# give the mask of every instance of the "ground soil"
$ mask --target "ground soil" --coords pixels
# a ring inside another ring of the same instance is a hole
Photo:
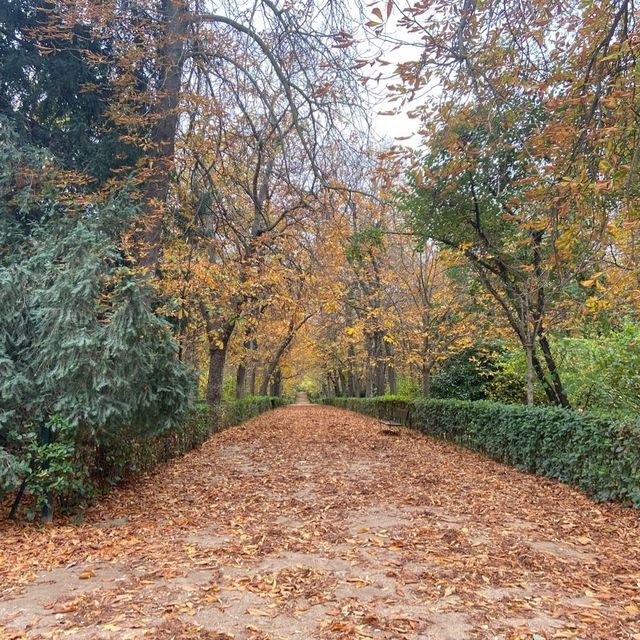
[[[392,430],[373,419],[329,407],[302,405],[276,410],[211,438],[202,448],[147,475],[128,481],[88,511],[80,525],[62,520],[47,528],[21,523],[0,525],[0,637],[111,639],[165,638],[262,639],[351,638],[449,640],[536,638],[640,639],[640,515],[618,505],[597,505],[575,489],[517,471],[473,453],[402,428]]]

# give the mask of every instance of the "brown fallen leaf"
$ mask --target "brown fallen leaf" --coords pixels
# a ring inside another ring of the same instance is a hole
[[[247,608],[247,613],[254,616],[271,617],[271,614],[263,610],[254,608],[249,608],[248,610]]]

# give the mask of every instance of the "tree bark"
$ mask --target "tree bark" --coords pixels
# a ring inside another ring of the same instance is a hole
[[[383,335],[381,331],[375,329],[367,338],[367,349],[371,365],[371,369],[368,376],[368,396],[379,396],[384,395],[386,388],[386,365],[384,361],[384,356]]]
[[[147,214],[144,223],[144,227],[137,236],[143,245],[140,258],[140,265],[156,270],[161,256],[161,239],[163,223],[163,209],[166,203],[171,182],[171,175],[173,170],[176,138],[179,118],[179,102],[185,53],[185,44],[188,32],[187,8],[183,0],[162,0],[160,4],[163,26],[160,46],[157,51],[158,78],[157,101],[152,110],[156,118],[150,133],[152,148],[150,160],[152,164],[150,177],[144,182],[143,189],[144,201]]]
[[[397,391],[397,373],[394,365],[393,358],[394,354],[393,345],[385,341],[385,349],[388,360],[387,365],[387,373],[389,388],[389,393],[392,395],[396,395]]]
[[[270,395],[274,397],[280,397],[282,392],[282,373],[280,368],[278,367],[274,373],[272,379],[270,391]]]
[[[210,347],[209,354],[209,365],[207,389],[207,401],[209,405],[218,405],[222,400],[223,377],[227,351],[227,343],[223,343],[225,345],[221,348],[217,346]]]
[[[216,326],[212,320],[205,304],[200,304],[201,313],[205,321],[207,332],[207,336],[209,343],[209,367],[206,397],[209,404],[214,405],[220,403],[222,399],[223,376],[229,342],[235,327],[235,321],[227,321],[226,324]]]
[[[422,394],[425,399],[429,399],[431,396],[431,373],[432,365],[429,361],[425,360],[422,366]]]
[[[245,364],[242,362],[237,366],[236,377],[236,386],[235,395],[238,400],[244,397],[246,393],[246,377],[247,369]]]
[[[526,347],[527,364],[526,373],[526,389],[527,405],[532,406],[534,405],[534,377],[533,354],[533,345],[529,343]]]
[[[544,359],[551,378],[554,390],[559,404],[564,407],[571,408],[563,386],[555,360],[553,357],[549,343],[541,328],[538,339],[542,349]]]
[[[257,378],[256,369],[256,365],[254,364],[251,369],[251,371],[249,381],[249,393],[252,397],[256,395],[256,376]]]

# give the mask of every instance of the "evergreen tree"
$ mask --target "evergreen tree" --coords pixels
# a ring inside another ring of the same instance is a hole
[[[0,491],[14,490],[18,478],[28,478],[42,502],[49,502],[52,492],[76,490],[81,477],[79,450],[124,446],[123,438],[147,438],[178,425],[185,414],[193,385],[192,373],[177,358],[177,346],[168,323],[150,308],[153,298],[144,280],[125,264],[117,243],[137,211],[126,191],[114,193],[108,202],[78,206],[57,191],[45,177],[56,168],[47,153],[18,145],[17,137],[8,126],[0,124],[0,159],[13,158],[0,166],[0,302],[4,311],[0,316]]]
[[[65,37],[48,35],[47,26],[57,21],[55,4],[44,0],[7,0],[0,4],[0,113],[9,119],[22,139],[35,146],[48,149],[64,168],[81,172],[91,179],[90,188],[100,187],[113,173],[113,169],[134,165],[139,150],[122,142],[119,129],[109,121],[107,110],[113,91],[112,80],[113,68],[110,64],[112,43],[108,38],[96,39],[87,25],[76,22]]]

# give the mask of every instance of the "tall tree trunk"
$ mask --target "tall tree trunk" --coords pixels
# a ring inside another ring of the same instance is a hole
[[[221,326],[216,326],[212,320],[205,304],[201,303],[200,308],[207,327],[207,335],[209,343],[209,366],[206,396],[208,404],[213,405],[220,403],[222,399],[223,376],[229,342],[235,327],[235,321],[228,322]]]
[[[342,396],[346,397],[349,395],[348,382],[348,377],[346,373],[341,368],[338,372],[338,376],[341,390]]]
[[[354,368],[353,369],[356,358],[354,345],[350,343],[348,347],[348,367],[349,367],[347,376],[347,394],[351,397],[359,397],[361,390],[360,380],[358,375]]]
[[[373,389],[374,396],[380,396],[385,395],[386,387],[386,365],[382,362],[378,361],[375,366],[374,377],[374,391]]]
[[[223,379],[227,350],[226,342],[223,347],[216,346],[210,347],[209,354],[209,367],[207,389],[207,400],[208,404],[213,405],[219,404],[222,400]]]
[[[527,367],[526,370],[526,389],[527,405],[532,406],[534,405],[534,375],[535,375],[533,363],[533,344],[526,344]]]
[[[282,390],[282,373],[280,368],[278,367],[274,373],[272,379],[270,391],[270,395],[274,397],[280,397]]]
[[[379,396],[384,395],[386,388],[386,366],[384,360],[383,334],[378,329],[369,335],[366,342],[370,365],[370,370],[368,373],[367,396]]]
[[[560,376],[559,372],[548,341],[541,328],[538,339],[542,349],[544,359],[552,381],[553,388],[558,400],[558,404],[566,408],[570,408],[570,404],[566,395]]]
[[[236,398],[240,399],[246,396],[247,390],[247,360],[252,360],[252,358],[248,358],[246,352],[254,350],[254,345],[258,346],[255,339],[250,337],[252,330],[247,328],[245,334],[246,338],[243,345],[245,351],[238,365],[236,373]]]
[[[242,362],[237,366],[236,377],[236,386],[235,395],[238,400],[244,397],[246,393],[246,379],[247,369],[245,364]]]
[[[188,20],[186,3],[182,0],[161,0],[160,9],[163,25],[162,33],[159,37],[161,44],[157,51],[158,78],[157,101],[153,108],[155,119],[150,135],[152,147],[151,156],[151,174],[143,184],[144,201],[147,213],[143,228],[138,236],[143,245],[140,260],[142,267],[157,268],[161,255],[161,238],[163,222],[163,210],[167,200],[174,163],[175,147],[179,116],[179,102],[185,54],[185,45],[188,33]]]
[[[387,357],[387,374],[389,386],[389,393],[392,395],[396,395],[397,391],[397,374],[393,359],[394,353],[393,345],[385,341],[385,349]]]
[[[425,359],[422,365],[422,394],[425,399],[429,399],[431,396],[431,377],[432,363]]]
[[[333,386],[334,392],[336,397],[342,397],[341,389],[340,389],[338,376],[334,373],[336,372],[332,372],[329,375],[330,384]]]
[[[368,367],[366,374],[365,387],[365,397],[373,397],[374,395],[373,375],[373,371]]]
[[[249,380],[249,393],[252,397],[256,395],[256,382],[257,376],[256,365],[254,364],[251,369]]]

